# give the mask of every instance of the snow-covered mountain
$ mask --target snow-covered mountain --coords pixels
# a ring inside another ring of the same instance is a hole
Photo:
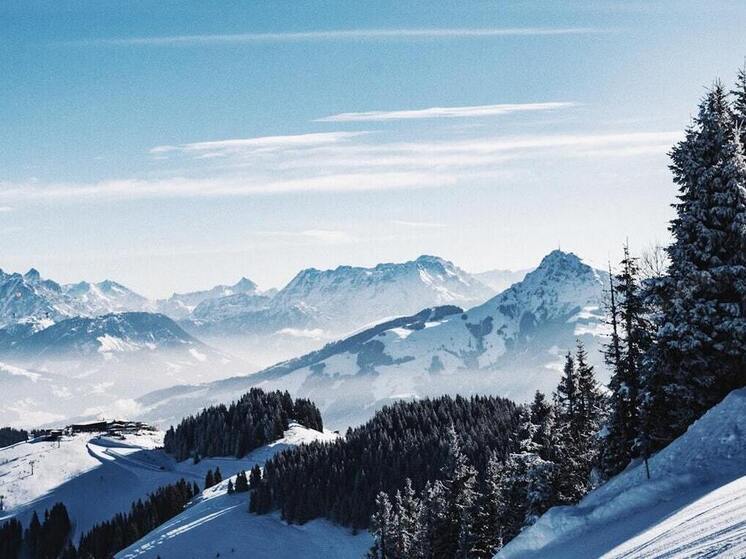
[[[202,303],[225,297],[229,297],[237,295],[257,295],[257,285],[252,281],[247,278],[242,277],[235,285],[219,285],[207,290],[184,293],[175,293],[169,298],[156,301],[155,306],[158,312],[165,314],[175,320],[179,320],[187,318]]]
[[[402,263],[384,263],[371,268],[343,266],[330,270],[307,269],[300,272],[282,289],[272,297],[255,294],[235,295],[211,300],[194,309],[189,320],[181,322],[186,330],[216,346],[268,364],[319,348],[325,342],[388,318],[415,313],[426,307],[451,304],[466,307],[486,301],[495,292],[450,262],[434,256],[421,256],[415,260]]]
[[[495,293],[451,262],[434,256],[421,256],[415,260],[398,264],[380,264],[372,268],[342,266],[332,270],[305,269],[274,297],[273,304],[274,309],[287,309],[301,304],[313,310],[318,325],[334,332],[342,332],[388,317],[414,313],[426,307],[446,305],[451,304],[466,307],[483,302]]]
[[[577,505],[553,508],[543,515],[536,524],[525,530],[497,554],[496,559],[527,559],[642,558],[746,557],[746,400],[746,388],[733,392],[690,427],[687,432],[649,460],[650,479],[647,479],[644,463],[636,463],[588,495]]]
[[[108,280],[96,283],[82,282],[65,285],[41,277],[38,271],[32,268],[24,274],[0,272],[0,329],[19,324],[29,324],[36,330],[42,329],[59,320],[77,316],[91,317],[114,312],[152,310],[153,306],[148,299],[115,282]]]
[[[91,318],[83,317],[67,318],[39,331],[27,330],[16,336],[0,337],[0,359],[5,365],[0,368],[0,381],[5,395],[0,407],[0,423],[29,426],[45,423],[66,417],[104,413],[130,414],[137,410],[132,399],[147,392],[185,382],[205,382],[246,371],[248,364],[212,348],[192,337],[165,315],[151,313],[118,313]]]
[[[454,306],[427,309],[417,314],[385,322],[301,357],[284,362],[248,377],[227,379],[203,386],[174,387],[144,397],[137,402],[143,407],[142,417],[156,421],[171,421],[193,411],[205,403],[231,400],[251,386],[286,389],[295,395],[311,398],[320,408],[328,424],[338,427],[359,423],[370,417],[381,405],[396,399],[413,398],[446,393],[467,395],[474,393],[497,394],[521,401],[528,400],[536,390],[551,392],[559,380],[564,352],[574,347],[577,338],[583,340],[598,369],[600,380],[608,380],[597,350],[605,326],[601,309],[605,277],[570,253],[555,251],[544,258],[539,267],[509,289],[486,302],[465,312]]]

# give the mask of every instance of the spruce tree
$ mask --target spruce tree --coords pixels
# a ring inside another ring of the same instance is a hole
[[[636,442],[639,437],[641,427],[638,415],[639,397],[644,360],[652,348],[653,334],[650,318],[651,314],[640,280],[640,274],[637,259],[631,256],[628,245],[625,245],[620,274],[615,279],[617,284],[612,289],[612,300],[616,291],[619,305],[611,305],[615,332],[617,312],[622,336],[614,335],[606,349],[607,363],[611,364],[612,374],[609,386],[610,392],[609,412],[600,464],[603,476],[608,478],[621,471],[636,454]]]
[[[374,543],[368,554],[369,559],[394,559],[396,556],[394,551],[396,540],[394,512],[389,497],[384,492],[380,492],[376,498],[374,515],[371,518],[371,531],[374,537]]]
[[[645,456],[665,445],[684,432],[691,423],[733,389],[744,385],[746,366],[746,167],[743,149],[733,114],[722,85],[717,83],[701,102],[698,114],[682,141],[671,152],[671,169],[679,189],[678,202],[674,205],[677,215],[670,225],[674,243],[667,249],[670,260],[668,275],[654,286],[662,303],[657,323],[656,342],[647,355],[641,399],[642,428],[641,447]]]
[[[208,469],[205,479],[204,484],[204,488],[205,490],[209,488],[214,486],[216,482],[215,481],[214,475],[212,469]]]

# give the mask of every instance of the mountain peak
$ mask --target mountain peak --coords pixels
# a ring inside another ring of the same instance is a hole
[[[437,264],[443,264],[447,262],[447,261],[440,257],[431,255],[421,255],[414,261],[418,263]]]
[[[32,267],[23,276],[24,280],[28,281],[35,282],[40,280],[40,273],[36,269]]]
[[[245,277],[241,277],[237,283],[233,287],[234,290],[242,292],[255,291],[257,286],[254,282],[249,279]]]

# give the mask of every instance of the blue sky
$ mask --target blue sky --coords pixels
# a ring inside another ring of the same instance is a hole
[[[436,2],[220,2],[9,2],[0,3],[0,231],[3,241],[0,268],[21,271],[33,266],[59,281],[112,278],[152,296],[250,277],[264,287],[280,286],[301,268],[407,260],[424,253],[442,255],[468,270],[529,267],[558,244],[599,265],[617,256],[626,237],[636,249],[664,239],[674,194],[665,154],[687,123],[707,85],[717,76],[730,83],[746,54],[746,5],[739,2],[623,2]]]

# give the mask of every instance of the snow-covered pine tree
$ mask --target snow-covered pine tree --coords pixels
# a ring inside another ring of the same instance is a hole
[[[556,431],[557,437],[554,460],[557,466],[555,480],[555,497],[558,503],[575,503],[590,489],[590,475],[594,465],[597,461],[597,437],[603,412],[604,399],[595,380],[592,366],[588,364],[585,349],[579,341],[575,357],[568,353],[560,382],[554,396],[557,421]]]
[[[411,479],[407,478],[403,490],[397,490],[394,501],[394,513],[397,523],[395,534],[395,551],[398,557],[406,558],[410,558],[414,556],[416,540],[418,533],[418,524],[421,513],[421,504],[412,486]]]
[[[436,535],[442,526],[446,523],[447,514],[446,490],[441,480],[437,480],[432,483],[427,482],[422,492],[422,504],[417,526],[416,537],[413,550],[413,559],[429,559],[434,556],[433,545]]]
[[[474,516],[477,498],[476,493],[476,471],[470,464],[468,459],[461,449],[459,440],[455,429],[452,424],[447,433],[448,460],[444,469],[444,478],[442,482],[445,492],[446,505],[445,516],[441,525],[435,532],[432,544],[432,557],[441,558],[465,557],[472,542],[474,526]]]
[[[474,542],[472,546],[472,556],[476,559],[485,559],[493,557],[502,544],[499,537],[500,525],[498,515],[499,483],[499,474],[502,461],[497,454],[493,453],[488,461],[484,475],[483,487],[480,494],[475,523],[475,531]]]
[[[375,509],[374,513],[371,518],[371,531],[374,536],[374,542],[368,554],[369,559],[395,559],[395,545],[396,539],[394,514],[390,499],[386,493],[380,492],[376,498]]]
[[[607,362],[613,367],[610,385],[609,413],[600,462],[600,466],[603,476],[609,478],[624,469],[635,454],[635,441],[639,438],[640,428],[638,413],[639,394],[643,361],[653,344],[653,334],[645,294],[640,284],[640,273],[637,259],[631,256],[629,246],[625,244],[621,271],[612,281],[612,302],[616,291],[617,298],[611,309],[614,333],[606,349]],[[621,335],[617,331],[617,318]]]
[[[676,218],[669,224],[674,241],[667,250],[670,260],[668,275],[657,286],[662,303],[655,347],[650,352],[641,396],[643,432],[640,444],[645,455],[665,445],[681,434],[696,419],[733,389],[746,384],[746,225],[746,163],[734,116],[722,85],[717,82],[700,104],[698,115],[682,140],[671,152],[671,169],[679,189]]]
[[[559,421],[567,431],[566,435],[576,438],[577,433],[574,430],[577,424],[576,410],[578,398],[577,377],[575,367],[575,362],[571,352],[568,351],[563,369],[563,373],[555,393],[555,405]]]
[[[600,423],[605,413],[606,399],[595,378],[593,365],[588,363],[588,355],[581,341],[577,342],[575,362],[576,366],[577,404],[576,420],[577,424],[576,429],[587,451],[594,451],[596,439],[595,435],[598,431]]]

